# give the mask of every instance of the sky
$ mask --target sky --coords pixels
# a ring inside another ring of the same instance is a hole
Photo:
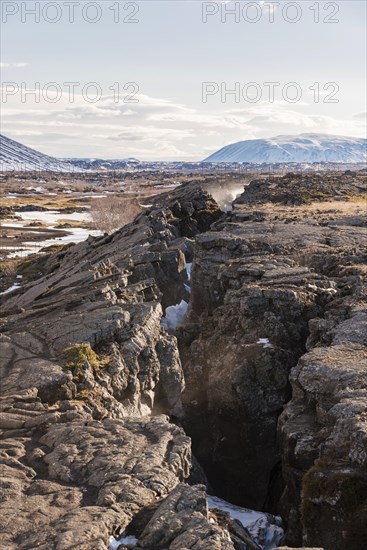
[[[137,158],[141,160],[201,160],[225,145],[242,140],[269,137],[284,134],[320,133],[366,137],[366,4],[365,0],[276,2],[262,0],[203,2],[199,0],[133,1],[112,0],[90,1],[11,1],[1,0],[1,133],[47,154],[59,157]]]

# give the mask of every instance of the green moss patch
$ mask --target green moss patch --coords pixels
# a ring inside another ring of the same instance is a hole
[[[69,370],[71,370],[74,377],[78,379],[82,376],[85,365],[87,361],[91,367],[94,371],[98,371],[101,366],[102,362],[99,357],[94,351],[91,347],[89,343],[84,344],[76,344],[70,347],[65,349],[62,353],[62,357],[64,361],[64,367]]]

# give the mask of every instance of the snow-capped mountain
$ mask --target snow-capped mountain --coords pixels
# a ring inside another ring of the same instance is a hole
[[[48,156],[26,146],[2,135],[0,135],[0,171],[40,171],[63,172],[73,172],[81,170],[66,162],[53,157]]]
[[[301,134],[297,136],[277,136],[273,138],[248,140],[228,145],[206,158],[204,162],[236,162],[265,163],[282,163],[286,162],[305,163],[319,163],[323,162],[336,163],[359,163],[367,161],[367,140],[362,138],[355,138],[322,134]]]

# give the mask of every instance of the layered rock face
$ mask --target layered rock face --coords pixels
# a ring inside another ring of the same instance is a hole
[[[179,338],[186,381],[184,400],[186,432],[193,438],[193,449],[216,491],[224,498],[255,509],[281,510],[288,527],[287,542],[295,545],[322,546],[327,550],[361,548],[366,540],[363,526],[366,518],[366,396],[366,351],[362,325],[365,320],[364,269],[363,260],[367,247],[366,231],[361,219],[334,208],[318,210],[310,201],[308,208],[284,206],[288,198],[276,200],[277,206],[268,202],[268,190],[266,186],[254,209],[254,194],[250,184],[226,220],[218,222],[214,231],[198,236],[195,243],[195,258],[192,270],[192,297],[189,316]],[[278,425],[279,416],[289,400],[287,407]],[[279,196],[285,191],[281,181]]]
[[[286,482],[286,490],[283,496],[283,504],[289,519],[288,540],[296,542],[302,539],[308,545],[322,544],[326,549],[345,550],[357,550],[362,547],[367,536],[366,520],[367,514],[367,379],[367,313],[366,304],[357,300],[344,300],[327,310],[325,319],[312,322],[309,343],[316,344],[311,351],[303,356],[291,374],[293,397],[281,417],[279,425],[283,459],[283,469]],[[325,340],[331,343],[325,348]]]
[[[273,477],[280,459],[276,438],[277,420],[284,404],[290,397],[289,372],[304,351],[308,320],[321,312],[323,302],[329,295],[330,281],[291,259],[291,251],[297,252],[295,239],[315,242],[318,233],[312,231],[305,235],[306,227],[292,226],[292,231],[284,224],[259,223],[225,225],[221,231],[204,234],[196,239],[195,259],[192,275],[192,297],[190,319],[183,329],[182,355],[187,383],[184,396],[187,421],[185,425],[193,440],[194,451],[203,466],[211,482],[224,498],[255,509],[263,509],[269,495],[269,483],[278,481]]]
[[[204,488],[192,488],[181,483],[189,476],[191,465],[190,439],[162,413],[181,415],[181,394],[185,384],[175,338],[161,329],[162,303],[171,304],[184,292],[183,283],[187,278],[185,256],[190,247],[190,238],[217,219],[221,213],[212,199],[197,187],[177,191],[174,198],[163,196],[132,223],[111,236],[96,238],[31,264],[35,280],[4,300],[2,311],[2,386],[0,428],[1,463],[3,480],[1,539],[5,548],[106,549],[111,535],[123,534],[128,529],[141,538],[142,548],[152,548],[149,536],[162,537],[157,521],[147,535],[142,534],[146,525],[167,508],[166,498],[178,499],[185,511],[182,515],[173,505],[171,513],[175,526],[166,533],[162,547],[179,548],[175,540],[188,534],[193,548],[234,548],[228,534],[209,522]],[[179,495],[171,491],[181,486]]]

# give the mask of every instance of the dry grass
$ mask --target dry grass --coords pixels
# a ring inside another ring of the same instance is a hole
[[[6,259],[0,262],[0,274],[3,276],[7,277],[11,277],[17,274],[18,269],[21,262],[22,261],[18,258],[15,258],[11,259]]]
[[[69,197],[62,194],[52,197],[45,195],[44,196],[24,195],[0,200],[0,206],[17,208],[28,205],[44,207],[51,210],[60,210],[68,208],[86,207],[85,200],[76,200],[77,197]]]

